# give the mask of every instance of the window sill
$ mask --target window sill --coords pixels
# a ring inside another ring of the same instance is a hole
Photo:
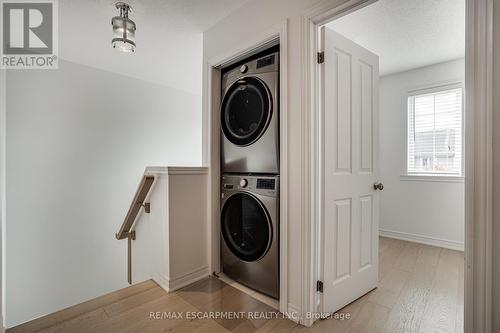
[[[436,175],[401,175],[400,178],[401,181],[406,181],[429,182],[435,182],[456,183],[464,183],[465,180],[463,176],[458,176]]]

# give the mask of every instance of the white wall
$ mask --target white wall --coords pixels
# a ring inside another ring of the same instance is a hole
[[[6,325],[10,327],[83,301],[126,286],[126,241],[119,241],[113,238],[123,220],[145,167],[149,165],[199,165],[201,161],[201,96],[60,60],[59,70],[40,70],[8,71],[7,76],[7,159],[6,294]]]
[[[269,30],[282,25],[286,20],[288,28],[288,109],[280,112],[288,112],[288,133],[289,141],[288,161],[281,161],[288,164],[288,175],[289,179],[288,188],[288,245],[288,311],[299,311],[303,310],[302,287],[302,249],[301,245],[303,239],[302,228],[309,223],[309,219],[305,219],[302,204],[302,196],[305,191],[302,184],[303,173],[302,144],[305,140],[302,136],[303,115],[301,86],[302,82],[301,57],[304,45],[301,44],[301,27],[303,15],[321,0],[254,0],[247,3],[204,33],[204,67],[211,60],[238,51],[247,46],[247,36],[253,40],[264,39]],[[204,71],[204,93],[208,86],[208,79]],[[344,0],[335,0],[330,2],[344,3]]]
[[[405,96],[409,90],[432,86],[448,82],[464,81],[465,61],[462,59],[381,77],[380,82],[380,109],[379,113],[380,135],[380,160],[381,180],[385,186],[384,190],[381,194],[380,213],[380,230],[395,236],[412,237],[419,240],[446,246],[463,247],[464,239],[464,183],[449,182],[403,181],[400,176],[405,173],[406,133],[406,103]]]
[[[5,180],[5,150],[6,146],[5,137],[6,133],[5,129],[6,121],[6,71],[0,68],[0,332],[3,332],[5,312],[4,287],[5,278],[4,277],[5,270],[4,269],[4,254],[5,256],[4,247],[6,213],[5,207],[6,203]]]
[[[493,264],[492,281],[493,285],[492,296],[492,308],[493,312],[492,317],[492,332],[500,332],[500,151],[500,56],[500,3],[494,1],[493,8],[493,41],[494,45],[493,54],[493,143],[493,238]]]

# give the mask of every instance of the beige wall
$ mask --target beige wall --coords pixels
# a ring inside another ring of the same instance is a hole
[[[494,69],[493,76],[493,164],[493,296],[493,313],[492,317],[493,321],[492,332],[500,332],[500,92],[500,1],[494,1],[493,36],[493,41],[494,45],[493,52],[493,65]]]

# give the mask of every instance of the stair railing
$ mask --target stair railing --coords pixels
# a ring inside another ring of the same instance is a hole
[[[139,185],[124,221],[115,237],[119,240],[127,238],[128,242],[127,259],[128,279],[128,283],[132,285],[132,240],[136,240],[136,234],[134,229],[135,225],[134,224],[141,209],[144,208],[144,212],[150,214],[150,203],[145,201],[155,180],[155,177],[151,175],[144,175]]]

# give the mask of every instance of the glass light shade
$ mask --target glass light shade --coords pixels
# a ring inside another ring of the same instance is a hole
[[[121,10],[120,12],[121,16],[113,17],[112,21],[113,31],[113,35],[112,44],[113,48],[125,52],[134,52],[136,47],[135,40],[135,36],[136,26],[134,22],[128,18],[128,6],[126,11]]]

